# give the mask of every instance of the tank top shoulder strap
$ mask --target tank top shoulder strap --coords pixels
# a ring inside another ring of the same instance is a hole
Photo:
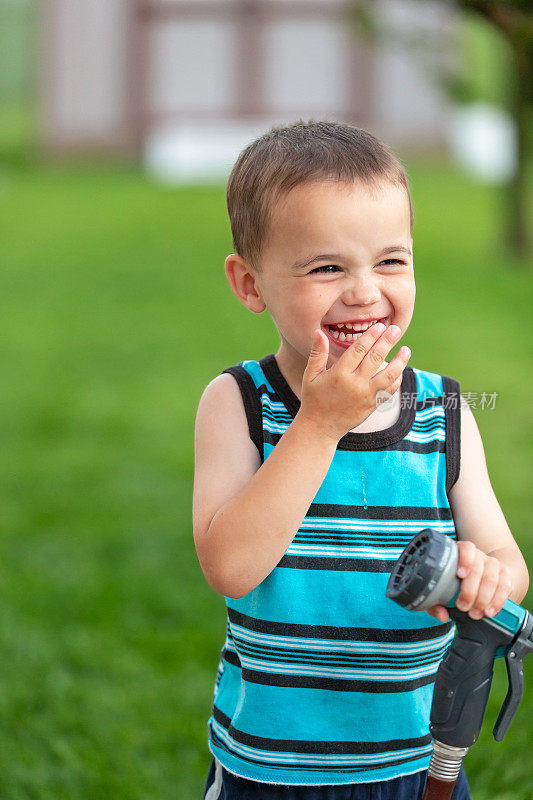
[[[265,379],[258,361],[240,361],[237,365],[224,369],[221,374],[228,373],[232,375],[237,382],[243,402],[247,420],[250,438],[256,446],[262,463],[264,459],[262,415],[262,406],[260,396],[260,388]]]
[[[448,376],[442,376],[443,393],[446,425],[446,492],[448,493],[459,477],[460,465],[461,443],[461,407],[460,386],[458,381]]]
[[[460,463],[460,424],[461,417],[460,386],[458,381],[450,377],[415,368],[418,388],[417,410],[422,411],[431,407],[435,408],[443,422],[444,430],[444,443],[446,470],[446,482],[445,487],[447,495],[459,477]]]

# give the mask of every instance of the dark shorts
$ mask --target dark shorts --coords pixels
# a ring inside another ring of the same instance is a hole
[[[204,800],[421,800],[425,784],[426,772],[424,771],[395,779],[364,784],[346,784],[322,786],[283,786],[256,782],[235,776],[220,766],[215,770],[215,760],[212,759],[203,796]],[[472,800],[463,766],[450,800]]]

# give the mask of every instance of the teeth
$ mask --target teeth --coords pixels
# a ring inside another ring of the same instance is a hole
[[[358,332],[362,332],[366,330],[378,321],[373,319],[372,321],[360,323],[343,323],[335,327],[342,327],[350,329]],[[331,326],[333,331],[334,326]]]
[[[344,334],[344,332],[339,332],[338,330],[330,329],[330,332],[333,337],[341,341],[353,341],[357,338],[362,335],[362,332],[355,333],[351,334]]]

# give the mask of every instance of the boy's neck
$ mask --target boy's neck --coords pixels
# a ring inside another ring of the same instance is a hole
[[[295,358],[288,354],[284,348],[282,343],[275,355],[277,364],[283,376],[294,393],[301,402],[302,391],[301,391],[303,376],[307,362],[302,359]]]

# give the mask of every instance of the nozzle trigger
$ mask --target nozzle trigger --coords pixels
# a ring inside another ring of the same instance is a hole
[[[517,657],[512,648],[505,658],[509,687],[504,701],[493,730],[493,735],[496,741],[502,741],[508,729],[514,715],[522,699],[524,685],[522,663],[522,659]]]
[[[525,655],[533,651],[533,618],[527,611],[523,625],[508,649],[505,659],[509,685],[507,693],[493,730],[493,735],[496,741],[501,741],[505,734],[522,698],[524,685],[522,665],[522,660]]]

